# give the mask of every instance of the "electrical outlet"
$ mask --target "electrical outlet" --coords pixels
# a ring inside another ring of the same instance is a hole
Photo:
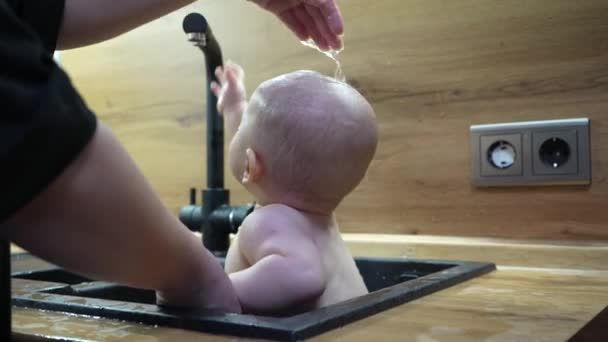
[[[522,146],[522,135],[518,133],[516,134],[492,135],[482,135],[480,138],[480,156],[481,176],[486,177],[521,176],[523,171],[523,165],[521,156]]]
[[[533,151],[537,151],[538,155],[533,160],[533,172],[538,175],[549,174],[557,175],[562,174],[576,174],[578,171],[578,151],[577,130],[565,130],[563,131],[557,131],[533,133],[532,138]]]
[[[508,123],[470,126],[472,161],[471,168],[473,184],[477,186],[513,186],[583,184],[591,184],[591,169],[589,119],[585,118],[573,119]]]

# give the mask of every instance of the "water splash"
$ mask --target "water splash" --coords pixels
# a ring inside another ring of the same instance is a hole
[[[328,57],[333,60],[336,64],[336,68],[334,74],[335,79],[342,82],[346,82],[346,78],[344,73],[342,67],[341,63],[338,58],[338,54],[344,50],[344,46],[339,50],[332,50],[324,51],[320,49],[317,45],[311,38],[305,41],[300,41],[303,45],[314,49],[320,52]]]

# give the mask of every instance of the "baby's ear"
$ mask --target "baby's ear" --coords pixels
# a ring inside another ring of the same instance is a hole
[[[251,183],[255,183],[259,181],[262,177],[264,173],[263,166],[261,160],[256,152],[250,148],[246,148],[246,158],[245,169],[242,178],[241,182],[244,184]]]

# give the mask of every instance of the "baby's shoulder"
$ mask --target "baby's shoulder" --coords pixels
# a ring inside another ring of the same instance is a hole
[[[303,214],[297,210],[285,205],[279,204],[272,204],[257,208],[249,215],[248,215],[243,223],[249,226],[274,226],[278,225],[281,226],[287,224],[292,225],[296,223],[301,222],[304,218]]]
[[[241,229],[242,234],[247,236],[258,235],[265,236],[279,234],[289,234],[298,232],[305,223],[305,217],[298,211],[285,205],[279,204],[272,204],[257,208],[249,215],[244,219]]]

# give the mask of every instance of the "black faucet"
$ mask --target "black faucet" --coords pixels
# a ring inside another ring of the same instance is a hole
[[[229,234],[237,232],[238,228],[247,215],[253,211],[255,204],[236,206],[229,206],[229,190],[224,188],[224,134],[222,117],[218,115],[217,106],[217,97],[212,93],[210,85],[212,81],[217,81],[214,71],[219,66],[223,65],[221,49],[203,15],[196,13],[191,13],[184,18],[183,23],[184,32],[188,35],[188,40],[201,49],[205,56],[207,81],[207,188],[202,191],[202,205],[196,205],[196,188],[190,188],[190,204],[180,209],[179,219],[191,230],[202,232],[203,245],[217,256],[224,256],[229,246]]]

